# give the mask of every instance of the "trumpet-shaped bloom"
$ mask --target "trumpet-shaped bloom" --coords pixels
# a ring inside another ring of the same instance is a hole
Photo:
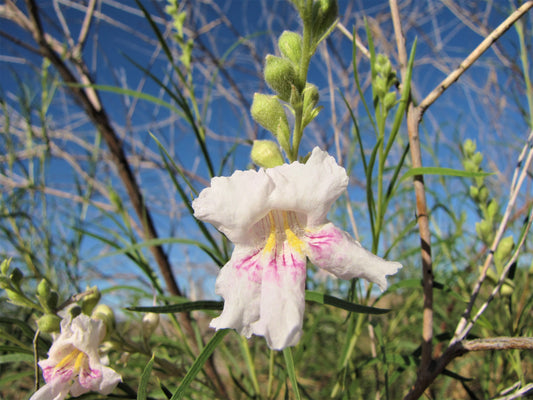
[[[231,258],[217,276],[215,291],[225,299],[223,314],[212,320],[210,326],[217,329],[232,328],[249,338],[252,334],[264,336],[270,348],[279,349],[295,345],[301,337],[305,302],[306,260],[342,279],[363,278],[375,283],[383,290],[387,284],[385,276],[393,274],[402,266],[398,263],[386,261],[366,250],[347,233],[337,228],[327,220],[327,214],[331,206],[347,187],[348,179],[346,172],[324,151],[316,147],[305,164],[297,162],[268,169],[237,171],[230,177],[214,177],[210,187],[203,190],[192,205],[197,218],[210,223],[227,236],[235,245]]]
[[[92,319],[86,315],[82,314],[72,319],[66,317],[61,324],[61,332],[55,339],[49,351],[49,358],[39,362],[46,384],[33,394],[30,400],[61,400],[66,398],[69,392],[72,396],[76,397],[91,391],[96,391],[106,395],[110,393],[121,380],[120,375],[110,368],[105,366],[106,360],[99,357],[98,348],[105,335],[105,326],[101,320]]]

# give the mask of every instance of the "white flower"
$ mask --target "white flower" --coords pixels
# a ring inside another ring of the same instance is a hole
[[[217,329],[232,328],[249,338],[252,334],[265,336],[270,349],[280,349],[295,345],[301,337],[305,301],[306,257],[315,265],[343,279],[361,277],[375,283],[383,290],[388,285],[384,276],[394,274],[402,266],[398,263],[385,261],[366,250],[347,233],[337,228],[327,220],[327,214],[331,206],[347,187],[348,178],[344,169],[337,164],[332,156],[316,147],[305,165],[297,162],[268,169],[237,171],[230,177],[214,177],[210,187],[203,190],[193,202],[194,214],[198,219],[211,223],[236,245],[229,262],[221,269],[216,282],[216,292],[225,299],[223,314],[211,321],[210,326]]]
[[[76,397],[90,391],[96,391],[106,395],[110,393],[122,379],[112,368],[104,366],[107,360],[99,358],[98,348],[105,335],[105,326],[101,320],[92,319],[86,315],[81,314],[70,320],[70,317],[64,318],[61,324],[61,332],[55,339],[49,351],[49,358],[39,362],[46,384],[33,394],[30,400],[63,400],[69,392],[72,396]]]

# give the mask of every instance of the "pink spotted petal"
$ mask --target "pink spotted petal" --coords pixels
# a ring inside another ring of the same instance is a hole
[[[259,304],[260,299],[261,279],[264,261],[261,249],[239,246],[237,244],[229,262],[220,271],[216,281],[215,292],[224,298],[224,308],[220,316],[212,320],[210,324],[211,328],[220,329],[233,328],[242,335],[249,337],[252,335],[252,331],[251,324],[259,318],[259,313],[260,309]]]
[[[253,333],[265,337],[270,348],[277,350],[296,345],[301,337],[302,332],[303,316],[305,305],[305,292],[306,262],[305,255],[293,248],[285,241],[281,247],[279,253],[272,256],[269,263],[264,268],[261,288],[260,307],[260,319],[253,324]]]
[[[363,248],[360,243],[355,240],[347,233],[337,228],[332,223],[328,223],[316,229],[308,229],[305,234],[307,246],[307,255],[312,263],[342,279],[362,278],[375,283],[379,286],[381,290],[385,290],[387,286],[386,276],[394,274],[402,267],[400,263],[394,262],[386,261]]]

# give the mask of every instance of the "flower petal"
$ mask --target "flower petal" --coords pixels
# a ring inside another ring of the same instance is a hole
[[[333,224],[329,223],[317,229],[308,229],[305,234],[307,255],[312,263],[342,279],[350,279],[358,277],[366,279],[377,284],[381,290],[385,290],[387,286],[386,275],[391,275],[395,273],[402,267],[400,263],[394,262],[386,261],[363,248],[360,243],[355,240],[347,233],[337,228]]]
[[[265,337],[270,348],[278,350],[298,344],[302,333],[303,316],[305,305],[305,293],[306,261],[303,250],[286,241],[276,249],[281,251],[271,255],[269,263],[264,267],[261,288],[260,319],[253,324],[253,333]]]
[[[269,202],[271,209],[287,210],[299,212],[307,215],[306,226],[312,227],[324,224],[327,214],[333,203],[347,187],[348,179],[345,169],[337,164],[334,158],[326,152],[315,146],[310,157],[305,164],[296,162],[265,170],[275,184],[275,189],[272,193]]]
[[[263,267],[262,253],[261,249],[236,245],[230,260],[220,271],[216,281],[215,292],[224,298],[224,308],[220,316],[211,321],[210,327],[218,329],[232,328],[238,331],[242,335],[250,337],[252,333],[251,323],[259,319],[259,305],[261,285],[261,278]]]
[[[55,382],[53,383],[48,383],[43,386],[31,396],[29,400],[62,400],[66,398],[69,390],[70,384],[64,384],[66,383],[58,384]]]
[[[203,190],[193,202],[194,216],[202,221],[209,222],[228,237],[233,243],[245,243],[250,241],[249,230],[251,226],[265,216],[269,211],[268,201],[274,185],[269,176],[262,170],[235,171],[230,177],[214,177],[211,181],[211,186]]]

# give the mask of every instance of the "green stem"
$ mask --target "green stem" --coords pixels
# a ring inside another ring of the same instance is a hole
[[[253,360],[250,352],[248,340],[244,336],[240,336],[240,343],[250,375],[255,392],[256,395],[260,395],[260,389],[256,374]]]

